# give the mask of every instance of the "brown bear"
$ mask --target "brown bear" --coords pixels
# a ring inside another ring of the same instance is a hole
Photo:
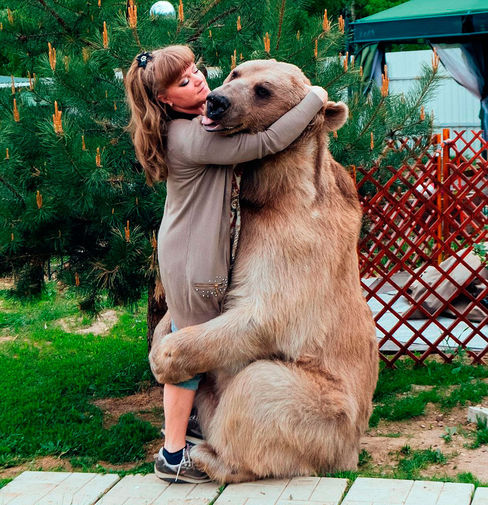
[[[201,372],[207,372],[207,380],[200,388],[196,400],[199,418],[206,441],[191,449],[191,456],[198,467],[218,482],[236,482],[267,477],[286,477],[352,469],[357,467],[360,437],[368,424],[378,369],[378,354],[373,317],[361,291],[358,267],[357,246],[361,220],[361,211],[354,183],[344,168],[333,159],[328,149],[328,134],[343,126],[349,112],[345,104],[328,102],[301,136],[283,152],[245,165],[241,188],[241,235],[231,283],[222,315],[203,324],[188,327],[168,335],[170,315],[166,315],[156,329],[150,357],[151,368],[159,383],[176,383]],[[255,60],[238,65],[214,93],[227,99],[229,107],[219,122],[228,135],[241,130],[252,132],[263,131],[305,96],[309,81],[296,66],[270,60]]]

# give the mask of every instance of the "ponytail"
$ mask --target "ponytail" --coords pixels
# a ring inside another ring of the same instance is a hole
[[[185,69],[194,61],[194,56],[190,48],[186,46],[170,46],[152,52],[151,57],[145,66],[140,65],[136,57],[131,65],[125,77],[126,94],[131,116],[128,128],[131,133],[137,159],[144,168],[147,184],[151,186],[156,182],[166,180],[168,175],[168,169],[164,154],[166,150],[166,140],[169,118],[166,107],[170,107],[158,100],[158,94],[163,92],[165,88],[174,83]]]

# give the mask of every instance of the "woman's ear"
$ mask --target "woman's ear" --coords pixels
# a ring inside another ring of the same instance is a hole
[[[157,99],[161,102],[167,104],[171,107],[173,106],[173,103],[170,102],[166,97],[166,96],[160,93],[160,94],[157,95]]]
[[[328,101],[325,107],[325,126],[328,131],[336,131],[342,127],[345,123],[348,117],[348,108],[346,104],[342,102],[334,102]]]

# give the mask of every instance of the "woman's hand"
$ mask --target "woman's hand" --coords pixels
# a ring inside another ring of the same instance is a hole
[[[327,91],[323,88],[319,86],[307,86],[309,90],[309,91],[313,92],[323,101],[324,105],[327,104],[328,100],[328,95]]]

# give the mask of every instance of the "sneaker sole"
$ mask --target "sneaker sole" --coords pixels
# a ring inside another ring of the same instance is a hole
[[[185,438],[186,440],[194,445],[196,445],[200,444],[204,442],[204,439],[195,437],[194,436],[186,435]],[[165,432],[162,428],[161,430],[161,434],[164,439],[165,436]]]
[[[211,482],[211,480],[208,476],[206,479],[197,479],[180,475],[176,480],[176,475],[172,473],[162,472],[158,470],[154,464],[154,472],[156,476],[160,479],[170,483],[180,484],[187,483],[197,484]]]

